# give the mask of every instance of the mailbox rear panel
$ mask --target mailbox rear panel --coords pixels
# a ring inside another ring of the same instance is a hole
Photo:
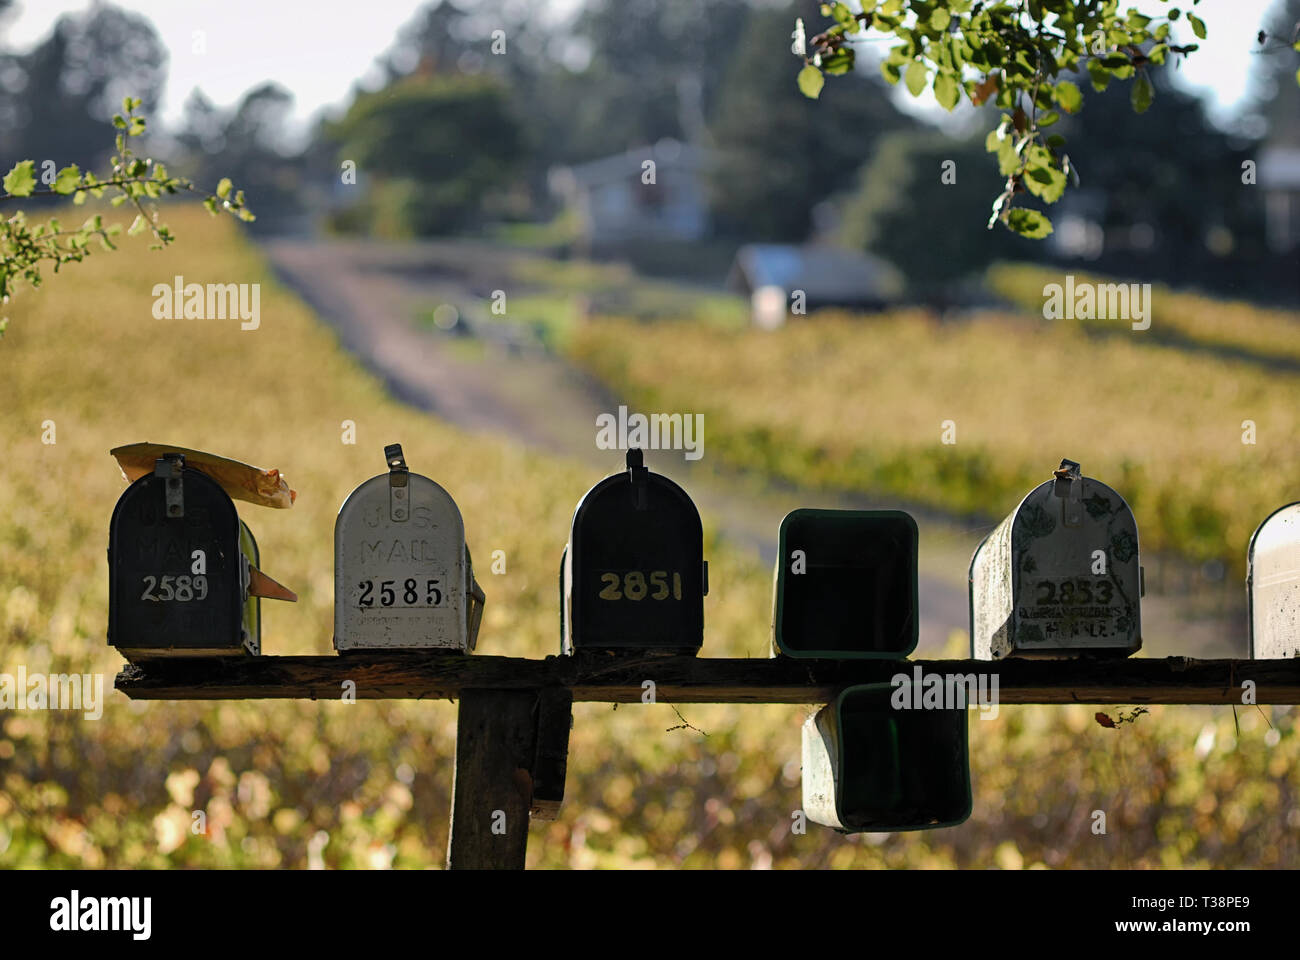
[[[664,476],[646,472],[644,509],[637,509],[632,481],[626,472],[605,479],[591,489],[576,508],[565,566],[566,600],[564,608],[570,619],[564,634],[566,649],[653,649],[695,652],[703,643],[703,598],[706,591],[702,527],[697,509],[684,490]]]
[[[870,684],[848,688],[804,725],[804,809],[810,818],[845,832],[888,832],[953,826],[968,819],[972,806],[967,739],[969,729],[965,709],[896,709],[892,701],[896,691],[893,684]]]
[[[1141,578],[1136,521],[1119,493],[1093,478],[1082,477],[1078,526],[1065,525],[1066,500],[1054,495],[1052,480],[1035,488],[977,549],[970,571],[972,654],[977,658],[998,658],[1003,656],[1054,657],[1087,654],[1129,655],[1141,648],[1140,602]],[[1106,572],[1094,573],[1100,550]]]
[[[335,646],[338,650],[363,649],[468,649],[467,568],[463,521],[455,503],[445,490],[431,479],[413,473],[408,475],[409,507],[404,520],[394,520],[390,502],[390,474],[376,476],[357,487],[341,507],[335,529]]]
[[[1300,503],[1293,503],[1276,511],[1261,524],[1252,537],[1248,553],[1248,593],[1251,655],[1255,660],[1300,657]]]
[[[241,551],[241,522],[231,499],[214,480],[189,467],[182,472],[184,516],[168,518],[165,505],[165,480],[149,474],[134,481],[118,500],[111,519],[109,551],[110,595],[108,642],[128,656],[212,655],[254,652],[255,636],[246,629],[244,567]]]

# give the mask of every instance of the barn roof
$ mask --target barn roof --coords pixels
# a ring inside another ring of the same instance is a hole
[[[803,289],[810,299],[852,302],[861,299],[891,298],[901,291],[901,278],[896,268],[888,262],[861,251],[830,245],[809,245],[751,244],[743,247],[737,252],[732,279],[750,290],[772,285],[786,290]]]

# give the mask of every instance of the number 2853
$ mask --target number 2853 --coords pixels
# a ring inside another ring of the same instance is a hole
[[[633,570],[624,573],[608,572],[600,574],[603,586],[598,595],[603,600],[619,600],[623,599],[639,601],[648,597],[653,600],[682,599],[682,585],[680,572],[654,571],[648,573]]]

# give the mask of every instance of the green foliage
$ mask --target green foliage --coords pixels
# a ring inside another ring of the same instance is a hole
[[[1164,64],[1171,54],[1187,55],[1197,49],[1196,43],[1180,46],[1169,43],[1170,24],[1182,14],[1178,7],[1166,7],[1163,16],[1150,17],[1133,7],[1121,12],[1117,0],[1102,3],[1055,0],[976,2],[969,0],[864,0],[862,13],[853,14],[844,3],[822,3],[821,14],[835,21],[799,48],[804,28],[801,20],[796,25],[796,50],[806,62],[799,75],[799,88],[812,97],[821,89],[808,70],[835,75],[846,72],[854,63],[854,43],[869,40],[871,32],[897,39],[880,66],[885,79],[895,85],[901,80],[914,98],[929,88],[943,108],[952,111],[964,95],[975,107],[990,101],[1005,111],[986,147],[997,156],[1006,185],[993,204],[988,226],[999,222],[1021,236],[1037,240],[1053,232],[1051,223],[1042,212],[1016,207],[1016,198],[1027,193],[1049,205],[1060,199],[1073,172],[1063,138],[1043,132],[1065,114],[1077,113],[1084,105],[1079,85],[1061,76],[1086,71],[1095,90],[1104,90],[1113,79],[1133,79],[1132,106],[1140,114],[1150,107],[1154,93],[1148,69]],[[1189,13],[1187,20],[1198,38],[1205,39],[1204,23]]]
[[[982,139],[958,140],[936,132],[904,130],[885,135],[861,172],[857,188],[842,201],[841,240],[848,245],[867,250],[896,264],[906,276],[909,296],[930,301],[947,295],[955,282],[981,271],[997,259],[1031,256],[1027,241],[1005,230],[989,234],[983,227],[987,209],[986,180],[996,170],[996,160],[985,151]]]
[[[783,483],[895,499],[995,521],[1042,479],[1045,451],[1065,451],[1122,492],[1136,514],[1144,550],[1177,552],[1198,561],[1222,559],[1233,572],[1244,573],[1246,546],[1255,526],[1287,497],[1276,480],[1300,471],[1300,450],[1287,443],[1251,445],[1240,442],[1243,419],[1268,425],[1270,436],[1290,437],[1300,428],[1300,374],[1202,350],[1182,350],[1154,334],[1162,316],[1196,307],[1198,329],[1258,327],[1259,339],[1278,336],[1291,345],[1300,316],[1193,297],[1161,304],[1151,330],[1106,338],[1043,319],[1044,289],[1039,284],[1036,317],[980,311],[967,322],[940,323],[919,309],[860,317],[832,313],[794,320],[781,330],[715,331],[688,322],[649,326],[607,321],[590,323],[576,330],[570,353],[630,404],[643,409],[687,409],[705,414],[712,456]],[[939,425],[956,411],[962,435],[956,446],[940,443]],[[1088,403],[1079,403],[1079,384],[1087,384]],[[863,420],[861,411],[889,411]],[[1052,282],[1065,282],[1059,267]]]
[[[505,186],[518,171],[526,149],[522,129],[511,108],[509,95],[501,83],[489,77],[455,76],[411,77],[376,92],[359,94],[344,118],[328,130],[329,136],[339,144],[339,158],[355,160],[358,170],[375,181],[368,201],[375,207],[371,226],[382,235],[403,236],[449,233],[470,223],[489,191]]]
[[[198,189],[187,179],[170,175],[162,162],[136,156],[129,141],[144,134],[147,120],[134,112],[142,106],[139,98],[126,97],[122,104],[122,113],[113,116],[116,151],[111,159],[109,172],[101,177],[72,165],[59,170],[50,186],[38,189],[34,160],[18,161],[4,177],[0,202],[42,195],[71,196],[74,205],[84,205],[88,196],[99,199],[108,195],[113,208],[130,203],[137,213],[128,232],[131,236],[149,229],[155,241],[152,249],[160,249],[176,239],[167,226],[159,222],[153,200],[187,191],[200,196],[211,214],[222,210],[249,222],[255,219],[240,190],[231,197],[232,183],[223,178],[214,195]],[[42,264],[50,261],[56,274],[64,264],[83,261],[93,250],[92,241],[98,240],[103,249],[116,249],[113,239],[121,233],[121,224],[105,224],[101,214],[92,215],[76,228],[65,229],[56,217],[39,223],[31,220],[19,209],[0,222],[0,305],[7,304],[23,282],[36,289],[42,284]],[[7,325],[7,317],[0,320],[0,334]]]
[[[1144,339],[1216,352],[1222,356],[1248,359],[1266,368],[1300,369],[1300,337],[1296,337],[1298,318],[1292,311],[1266,309],[1246,303],[1222,300],[1174,290],[1160,284],[1151,285],[1151,328],[1141,334]],[[1063,283],[1063,269],[1022,263],[996,263],[987,270],[987,288],[1031,314],[1042,316],[1045,285]],[[1074,324],[1092,332],[1131,335],[1130,321],[1118,317],[1056,321],[1063,324]],[[1118,278],[1071,270],[1076,287],[1088,284],[1102,286],[1122,281]]]

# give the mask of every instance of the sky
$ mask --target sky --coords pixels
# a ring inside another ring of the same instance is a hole
[[[170,125],[180,118],[182,105],[193,89],[200,87],[208,98],[222,107],[234,104],[247,89],[270,79],[292,91],[295,97],[294,122],[304,129],[309,118],[323,108],[344,103],[355,81],[372,70],[374,63],[423,4],[416,0],[364,0],[360,3],[329,0],[312,4],[299,0],[116,0],[116,6],[147,16],[170,51],[169,78],[161,118]],[[1211,98],[1213,118],[1223,122],[1247,93],[1255,37],[1273,0],[1204,0],[1195,9],[1207,26],[1208,37],[1179,70],[1185,85]],[[6,44],[23,51],[47,35],[60,14],[88,9],[93,0],[19,0],[18,14],[9,16]],[[556,0],[538,3],[562,17],[581,0]],[[899,105],[916,111],[939,110],[932,102],[913,104],[904,93]],[[1181,42],[1196,42],[1184,20],[1174,24]],[[1131,0],[1149,13],[1165,7],[1156,0]],[[204,50],[196,53],[199,36]]]

